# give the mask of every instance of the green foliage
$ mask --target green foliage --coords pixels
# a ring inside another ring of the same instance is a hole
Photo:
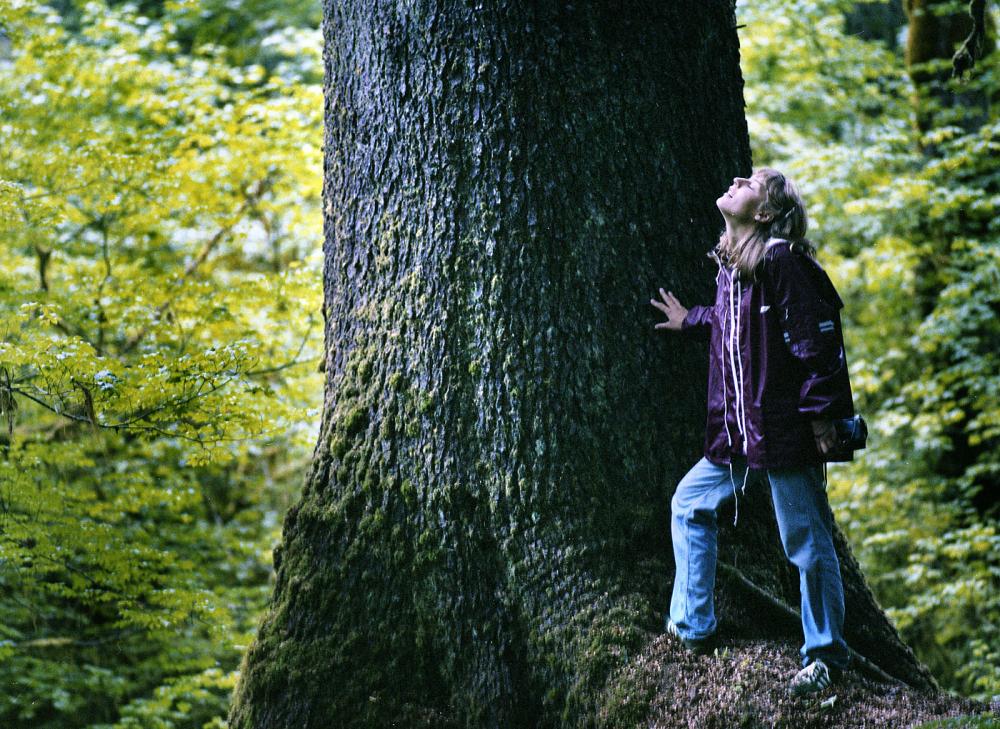
[[[998,718],[995,714],[991,716],[981,716],[969,715],[953,717],[948,719],[938,720],[918,725],[914,729],[994,729],[998,724]]]
[[[782,167],[799,181],[813,218],[811,227],[822,258],[846,302],[845,321],[856,404],[873,426],[870,447],[852,464],[832,470],[831,500],[875,591],[904,636],[945,686],[981,699],[1000,693],[1000,542],[997,525],[1000,478],[1000,194],[1000,120],[991,102],[1000,90],[997,52],[982,61],[968,84],[949,86],[948,93],[981,101],[959,116],[954,107],[936,117],[936,127],[922,135],[915,124],[914,91],[900,52],[843,33],[843,15],[853,3],[824,0],[791,3],[766,0],[741,7],[742,44],[751,136],[756,145],[756,162]]]
[[[227,37],[215,27],[198,25],[199,4],[167,1],[145,16],[133,4],[112,8],[96,2],[54,8],[12,0],[0,0],[3,33],[11,42],[0,62],[0,249],[6,261],[0,273],[0,637],[0,725],[42,727],[221,727],[237,667],[270,589],[270,549],[315,437],[322,347],[320,214],[321,138],[320,42],[316,28],[289,26],[304,5],[279,4]],[[256,50],[251,58],[221,44],[229,39]],[[217,2],[205,11],[235,21]],[[246,13],[268,6],[243,3]]]

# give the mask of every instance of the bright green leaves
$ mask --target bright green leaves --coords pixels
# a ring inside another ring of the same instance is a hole
[[[322,348],[320,187],[322,182],[319,35],[315,27],[294,27],[316,11],[292,4],[242,3],[252,21],[224,29],[236,16],[222,3],[167,3],[156,17],[143,17],[134,5],[64,4],[66,16],[38,4],[0,0],[0,20],[11,46],[0,62],[0,307],[0,585],[0,681],[12,689],[0,696],[0,724],[44,727],[220,725],[241,651],[247,646],[268,589],[270,550],[315,438],[323,377],[316,371]]]
[[[3,208],[10,223],[0,236],[17,263],[18,276],[7,275],[10,287],[43,293],[34,323],[4,307],[4,330],[22,330],[2,364],[19,368],[19,392],[53,411],[103,427],[129,427],[192,440],[209,449],[227,440],[270,434],[287,423],[265,415],[276,411],[273,403],[258,402],[252,418],[240,414],[229,392],[239,391],[242,403],[267,398],[271,388],[250,383],[253,372],[287,366],[300,349],[316,357],[315,339],[318,296],[313,281],[288,265],[317,250],[319,170],[315,133],[319,124],[319,89],[265,80],[260,65],[237,70],[199,57],[151,55],[164,50],[167,23],[154,23],[128,12],[111,13],[92,2],[84,14],[84,38],[76,38],[40,17],[23,16],[4,95],[12,120],[1,128],[5,146],[17,151],[1,163]],[[55,330],[25,337],[24,327],[46,324]],[[318,257],[312,256],[310,273],[315,274]],[[22,94],[14,88],[28,79]]]

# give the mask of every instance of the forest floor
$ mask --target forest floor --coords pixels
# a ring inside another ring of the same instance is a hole
[[[904,729],[942,720],[941,727],[1000,727],[998,708],[946,693],[924,693],[902,686],[876,682],[852,670],[847,671],[839,682],[810,697],[796,698],[789,695],[786,684],[799,668],[798,646],[768,640],[722,639],[714,655],[695,656],[666,635],[657,638],[648,645],[643,658],[647,669],[660,676],[648,726],[657,728],[726,729],[759,727],[797,729],[842,728]]]

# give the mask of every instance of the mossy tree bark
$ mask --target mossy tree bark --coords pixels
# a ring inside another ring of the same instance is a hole
[[[321,433],[301,501],[289,511],[275,559],[277,581],[269,609],[244,663],[231,714],[232,727],[433,726],[542,726],[631,725],[645,716],[658,678],[633,671],[635,657],[662,625],[672,571],[667,514],[672,488],[701,453],[706,355],[702,344],[653,332],[649,298],[663,285],[688,302],[711,300],[714,270],[704,254],[719,233],[714,200],[734,176],[751,170],[734,17],[730,2],[528,3],[326,1],[325,273],[326,387]],[[783,557],[766,496],[741,500],[739,529],[724,528],[720,556],[778,598],[795,606],[797,581]],[[912,684],[930,683],[875,604],[841,539],[855,646]],[[772,625],[720,578],[720,610],[726,626],[796,632],[797,626]]]

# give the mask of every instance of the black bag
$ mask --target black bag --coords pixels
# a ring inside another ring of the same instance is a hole
[[[834,419],[833,423],[837,440],[836,451],[846,453],[865,449],[868,435],[867,425],[862,416],[856,415],[850,418]]]

